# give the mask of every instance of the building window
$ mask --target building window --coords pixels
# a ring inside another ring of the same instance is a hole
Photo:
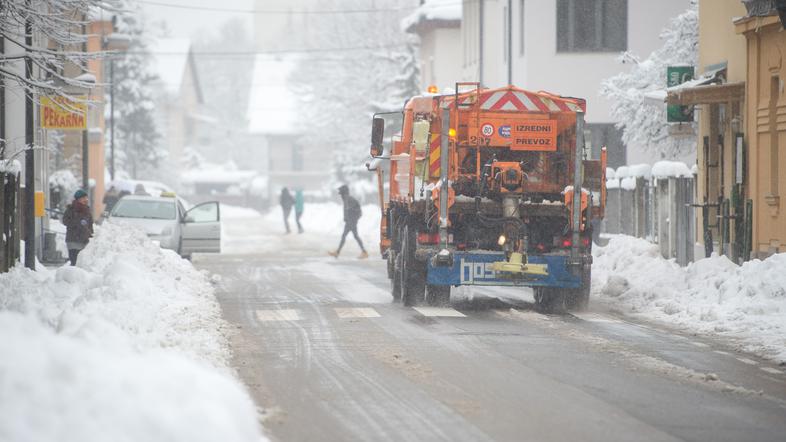
[[[780,78],[777,76],[772,76],[770,82],[769,115],[770,155],[770,196],[777,196],[779,193],[779,177],[780,171],[778,170],[779,162],[779,143],[777,117],[778,119],[778,101],[780,94]]]
[[[623,51],[627,49],[627,0],[557,0],[557,52],[606,52]]]
[[[525,0],[520,0],[519,5],[519,33],[520,37],[519,41],[520,47],[520,55],[523,56],[525,52]]]

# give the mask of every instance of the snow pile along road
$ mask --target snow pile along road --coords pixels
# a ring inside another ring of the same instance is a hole
[[[625,236],[614,236],[606,247],[594,247],[593,293],[626,313],[674,324],[695,332],[719,335],[739,340],[740,348],[782,362],[786,360],[786,254],[776,254],[765,260],[752,260],[739,267],[723,256],[716,256],[698,261],[683,269],[673,261],[662,258],[657,246],[641,239]]]
[[[218,305],[207,278],[173,252],[159,249],[140,231],[105,223],[79,258],[79,266],[32,272],[19,266],[0,278],[0,381],[0,440],[122,441],[126,440],[163,441],[179,440],[200,441],[263,441],[253,402],[228,368],[229,352]]]

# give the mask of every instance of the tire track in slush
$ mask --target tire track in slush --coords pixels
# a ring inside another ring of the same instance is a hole
[[[337,342],[330,323],[317,302],[292,288],[293,272],[290,268],[280,267],[276,269],[266,269],[261,273],[259,282],[274,290],[284,289],[296,303],[308,305],[318,319],[318,328],[307,327],[296,321],[285,322],[296,329],[298,335],[295,356],[312,376],[329,382],[331,393],[337,392],[340,398],[330,408],[320,407],[340,420],[341,424],[359,438],[365,439],[372,435],[377,438],[384,434],[392,440],[417,440],[430,439],[453,440],[489,440],[486,435],[470,424],[468,429],[467,422],[451,409],[436,401],[429,407],[424,407],[423,393],[419,392],[411,397],[402,397],[403,390],[395,392],[356,367],[360,364],[352,364],[334,345],[321,346],[315,351],[311,342],[333,343]],[[446,419],[454,424],[443,428],[454,428],[459,422],[464,429],[451,435],[445,432],[437,423],[443,423]],[[275,327],[278,339],[287,338],[284,327]],[[361,391],[362,395],[356,395],[350,390]],[[362,396],[364,401],[357,400],[357,396]],[[275,302],[279,307],[282,302]]]

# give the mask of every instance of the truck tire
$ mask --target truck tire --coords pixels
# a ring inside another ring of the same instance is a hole
[[[551,287],[538,287],[534,289],[535,307],[538,312],[545,313],[559,313],[565,311],[565,293],[563,289]]]
[[[573,311],[583,311],[588,308],[591,286],[591,268],[588,267],[582,270],[582,278],[581,287],[576,289],[565,289],[566,299],[565,301],[567,309]]]
[[[446,306],[450,304],[450,298],[451,286],[436,285],[426,284],[425,295],[426,301],[429,306]]]
[[[425,269],[425,265],[419,265],[415,258],[415,251],[416,243],[414,231],[409,226],[405,226],[402,234],[401,261],[401,295],[404,306],[414,306],[422,303],[424,299],[426,278]]]

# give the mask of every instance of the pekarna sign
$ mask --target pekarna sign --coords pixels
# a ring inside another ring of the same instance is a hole
[[[40,121],[43,129],[66,130],[87,130],[87,104],[83,101],[76,101],[63,97],[40,97]],[[84,97],[79,97],[80,100],[84,100]]]
[[[555,151],[557,148],[557,122],[554,120],[519,120],[511,125],[510,145],[512,150],[529,151]]]

